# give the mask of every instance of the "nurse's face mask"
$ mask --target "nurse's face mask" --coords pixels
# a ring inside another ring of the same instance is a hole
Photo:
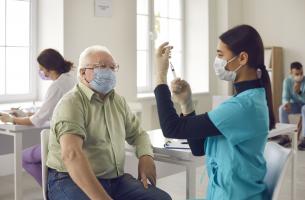
[[[38,73],[41,79],[44,80],[51,80],[51,78],[45,74],[45,72],[43,70],[39,69]]]
[[[219,79],[227,81],[235,81],[237,74],[237,72],[243,65],[238,66],[234,71],[230,71],[226,69],[226,66],[235,59],[238,57],[236,56],[234,57],[227,61],[227,60],[220,58],[217,56],[215,57],[214,66],[215,73],[219,78]]]

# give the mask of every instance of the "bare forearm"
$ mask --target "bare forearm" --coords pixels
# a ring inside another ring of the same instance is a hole
[[[85,155],[81,152],[75,154],[69,158],[64,160],[65,165],[72,179],[87,195],[90,199],[99,200],[109,200],[111,199],[102,186],[98,181],[93,172]]]
[[[30,119],[28,118],[30,117],[13,117],[13,120],[15,124],[22,125],[33,125]]]

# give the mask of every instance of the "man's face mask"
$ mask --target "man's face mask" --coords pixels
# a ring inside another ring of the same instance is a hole
[[[303,71],[299,69],[292,69],[291,74],[295,82],[302,82],[303,78]]]
[[[241,65],[233,71],[229,71],[225,69],[228,63],[232,62],[236,57],[236,56],[231,59],[228,61],[227,61],[216,56],[215,58],[214,65],[215,74],[222,80],[230,81],[234,81],[236,78],[237,73],[236,72],[244,65]]]
[[[89,82],[89,84],[91,87],[91,88],[100,93],[105,94],[106,94],[111,91],[115,87],[116,83],[116,79],[115,72],[112,70],[108,68],[94,68],[93,75],[94,76],[93,80]]]
[[[297,75],[299,76],[294,76],[295,83],[296,82],[302,82],[303,78],[303,75]]]

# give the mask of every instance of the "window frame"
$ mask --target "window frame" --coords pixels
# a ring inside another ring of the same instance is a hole
[[[18,102],[27,101],[32,101],[36,99],[37,95],[37,77],[35,72],[37,67],[36,61],[37,47],[37,13],[38,15],[37,8],[37,0],[22,0],[24,1],[28,1],[30,4],[29,19],[30,17],[29,40],[29,92],[25,94],[0,94],[0,103]],[[6,11],[6,7],[5,10],[5,17],[7,16]],[[4,47],[6,48],[8,47],[5,43]],[[5,0],[5,6],[7,1],[8,0]],[[5,63],[5,69],[6,67],[6,61]],[[5,36],[6,34],[6,29],[5,31]],[[7,78],[5,75],[5,79]],[[6,52],[5,55],[6,57]]]
[[[155,21],[154,0],[148,0],[148,25],[149,29],[147,35],[148,33],[148,67],[146,76],[147,78],[146,84],[147,83],[146,87],[139,87],[137,83],[137,94],[148,94],[153,92],[154,86],[154,79],[155,71],[153,65],[154,65],[155,49],[155,36],[156,38]],[[185,38],[186,32],[184,28],[185,28],[185,0],[181,0],[181,48],[181,74],[178,75],[182,77],[186,74],[185,63],[185,58],[186,54],[185,51]],[[136,16],[141,15],[141,14],[136,13]],[[136,53],[138,53],[138,49],[136,49]],[[137,70],[139,66],[137,64]],[[169,73],[171,73],[170,71],[169,69]],[[170,19],[169,16],[168,19]],[[138,28],[138,23],[137,26]]]

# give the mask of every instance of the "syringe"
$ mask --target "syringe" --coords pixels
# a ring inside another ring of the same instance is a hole
[[[170,62],[170,67],[173,74],[174,79],[178,78],[177,77],[177,75],[176,75],[174,67],[170,61],[169,64]]]

